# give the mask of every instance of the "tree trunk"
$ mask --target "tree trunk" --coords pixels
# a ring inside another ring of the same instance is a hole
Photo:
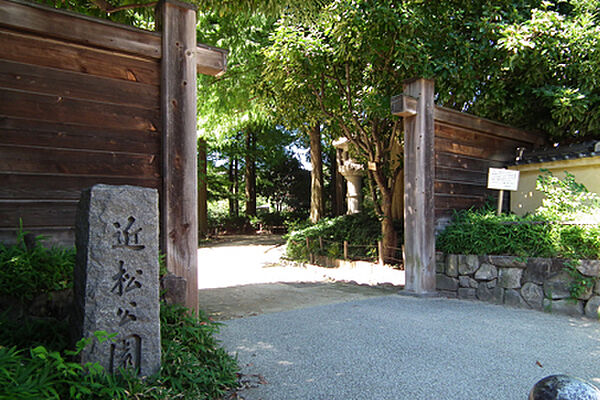
[[[206,141],[202,139],[199,139],[198,144],[198,217],[198,233],[200,238],[206,237],[208,233],[208,226],[207,203],[208,198],[207,185],[207,154]]]
[[[332,152],[331,161],[331,192],[332,214],[334,216],[338,216],[344,214],[344,180],[343,176],[339,173],[338,166],[337,154],[337,150],[334,148]]]
[[[245,136],[246,151],[245,160],[245,193],[246,197],[245,212],[246,216],[256,216],[256,175],[255,152],[255,134],[251,129],[247,129]]]
[[[323,181],[322,158],[320,126],[315,124],[309,131],[311,163],[312,168],[311,175],[311,195],[310,220],[313,224],[317,222],[323,217]]]
[[[230,160],[228,175],[229,181],[229,188],[230,192],[229,197],[229,215],[232,217],[236,217],[239,215],[238,210],[238,205],[237,194],[238,186],[237,157],[233,155]]]
[[[381,226],[383,250],[383,258],[384,262],[391,262],[395,257],[396,249],[398,245],[397,242],[397,233],[394,227],[392,201],[392,197],[388,194],[382,194],[382,204],[383,218],[381,222]]]

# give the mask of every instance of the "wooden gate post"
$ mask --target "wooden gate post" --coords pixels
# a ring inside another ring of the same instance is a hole
[[[435,164],[434,141],[434,81],[420,78],[404,82],[403,95],[392,98],[392,114],[403,116],[404,136],[404,248],[403,254],[406,277],[405,292],[420,296],[436,295],[435,235],[434,182]]]
[[[162,248],[166,255],[167,269],[172,273],[186,280],[185,306],[193,310],[198,310],[198,283],[197,270],[198,266],[197,253],[198,244],[197,211],[197,187],[196,91],[196,7],[190,4],[174,0],[161,0],[158,6],[157,15],[162,33],[161,88],[161,104],[163,139],[162,151],[163,165],[163,183],[160,207],[161,213],[161,234]]]

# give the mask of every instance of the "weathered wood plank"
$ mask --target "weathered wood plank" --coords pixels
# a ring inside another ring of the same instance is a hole
[[[160,132],[149,131],[129,130],[112,128],[106,129],[69,124],[65,124],[7,117],[0,115],[0,144],[25,145],[72,149],[87,149],[97,151],[113,151],[142,154],[153,154],[158,156],[160,152]]]
[[[415,109],[416,115],[403,118],[405,138],[404,147],[404,231],[411,234],[405,235],[404,254],[404,262],[406,273],[405,291],[419,295],[427,295],[436,293],[435,264],[435,243],[434,192],[435,156],[434,147],[434,86],[433,81],[422,79],[418,79],[404,83],[403,93],[418,99]]]
[[[436,194],[435,199],[436,209],[457,209],[455,210],[465,209],[474,206],[480,206],[484,205],[487,198],[486,196],[455,196]]]
[[[17,62],[90,74],[98,76],[144,83],[147,84],[158,85],[160,78],[160,66],[159,62],[97,49],[88,48],[83,46],[11,31],[0,29],[0,58]]]
[[[0,25],[20,30],[25,30],[46,36],[70,41],[90,46],[124,52],[157,59],[161,58],[161,38],[157,33],[149,32],[103,20],[83,16],[83,15],[51,8],[36,4],[4,0],[0,0]]]
[[[195,8],[189,4],[171,0],[164,0],[159,3],[158,12],[159,20],[163,34],[162,65],[162,90],[161,95],[163,130],[163,196],[161,200],[161,234],[162,248],[166,253],[167,269],[177,275],[186,279],[186,306],[194,310],[198,310],[198,272],[197,247],[198,243],[197,194],[197,164],[196,153],[197,149],[196,122],[196,62],[194,54],[196,47],[196,17]]]
[[[0,145],[0,171],[16,173],[62,174],[75,175],[116,176],[146,178],[155,178],[160,176],[160,162],[154,155],[139,155],[111,152],[98,152],[48,148],[28,146]]]
[[[435,157],[436,167],[443,167],[476,171],[483,171],[487,172],[487,169],[491,166],[503,166],[506,164],[501,161],[497,161],[455,154],[438,151]]]
[[[60,227],[67,227],[74,226],[77,205],[77,201],[47,201],[11,202],[0,201],[0,219],[2,227],[15,229],[19,224],[19,220],[22,220],[24,227],[45,227],[49,226]]]
[[[47,247],[55,246],[70,247],[74,247],[74,227],[28,227],[26,231],[36,236],[44,236],[43,245]],[[0,226],[0,242],[2,243],[11,244],[16,242],[16,227],[4,228]]]
[[[158,110],[160,106],[159,99],[159,90],[157,86],[128,81],[95,76],[77,72],[57,70],[53,68],[43,67],[4,60],[0,60],[0,87],[76,99],[82,99],[106,103],[126,105],[131,107]]]
[[[148,178],[128,177],[84,176],[75,175],[73,176],[65,175],[51,176],[53,175],[17,174],[13,174],[9,172],[0,172],[0,199],[7,200],[71,200],[78,201],[82,190],[97,184],[101,183],[113,185],[132,185],[159,189],[161,181],[159,177]]]
[[[497,147],[482,147],[459,143],[455,141],[444,138],[436,138],[435,151],[440,152],[452,153],[458,155],[480,158],[498,161],[508,161],[508,155],[513,153],[512,151],[509,153]]]
[[[472,146],[491,148],[500,148],[507,153],[507,157],[514,157],[516,153],[515,150],[518,147],[525,147],[532,148],[534,145],[524,142],[510,139],[467,129],[457,126],[455,126],[444,123],[437,122],[435,125],[436,139],[443,138],[454,141],[460,144],[466,144]]]
[[[436,122],[441,122],[462,127],[468,129],[490,134],[497,136],[524,142],[535,144],[543,144],[545,140],[542,136],[525,131],[494,121],[489,120],[439,106],[435,106],[434,117]]]
[[[66,98],[59,96],[46,95],[0,88],[0,115],[52,122],[56,122],[111,129],[125,129],[147,131],[157,131],[159,127],[159,112],[154,110],[147,110],[127,106],[102,103]]]
[[[480,197],[493,196],[495,193],[495,191],[486,188],[487,185],[474,184],[473,182],[452,182],[442,181],[436,180],[434,184],[435,190],[436,195],[456,195],[460,196],[464,195],[469,196],[475,196]]]
[[[453,182],[458,183],[466,182],[467,183],[471,182],[471,183],[479,185],[487,185],[487,171],[476,171],[443,167],[436,166],[435,176],[436,180],[441,180]]]
[[[197,73],[213,76],[222,76],[226,71],[228,51],[223,49],[213,47],[205,45],[198,45],[195,50],[195,54],[197,67]]]

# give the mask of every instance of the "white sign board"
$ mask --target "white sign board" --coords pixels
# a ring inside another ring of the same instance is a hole
[[[515,170],[502,169],[498,168],[489,168],[487,189],[505,190],[516,191],[518,187],[519,175],[519,171]]]

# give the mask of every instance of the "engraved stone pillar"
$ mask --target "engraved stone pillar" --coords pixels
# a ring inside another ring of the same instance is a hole
[[[339,173],[347,180],[347,214],[353,214],[361,212],[362,196],[362,177],[364,173],[364,167],[350,157],[349,150],[350,143],[346,138],[342,138],[332,143],[337,150],[338,166]]]
[[[98,362],[109,372],[118,372],[120,368],[133,369],[143,376],[152,375],[160,370],[161,349],[160,344],[158,240],[158,192],[154,189],[126,186],[97,185],[82,192],[77,217],[76,234],[77,259],[74,274],[74,327],[77,338],[94,338],[81,354],[81,363]],[[112,340],[100,341],[93,337],[96,330],[117,334]]]

